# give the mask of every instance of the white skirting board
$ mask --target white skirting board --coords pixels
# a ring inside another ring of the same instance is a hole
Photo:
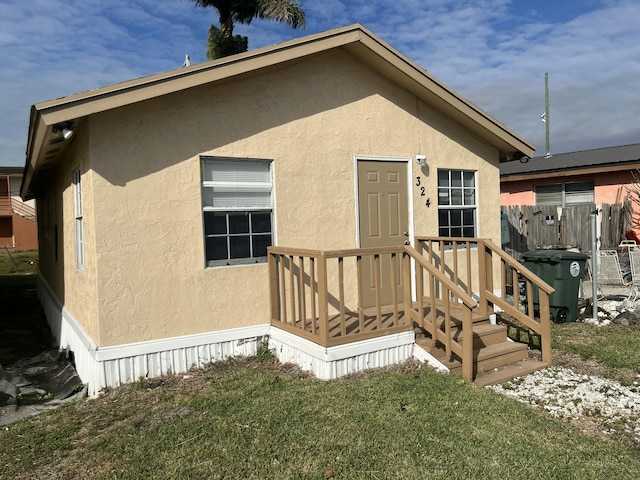
[[[415,343],[415,333],[411,331],[348,344],[334,347],[324,347],[275,327],[271,327],[269,338],[269,346],[281,362],[298,364],[303,370],[309,371],[319,378],[325,380],[335,379],[348,374],[401,363],[412,357]]]
[[[256,354],[267,345],[282,363],[293,363],[323,379],[334,379],[348,374],[402,363],[413,357],[423,362],[432,363],[427,353],[415,347],[415,333],[410,331],[334,347],[326,348],[277,328],[266,324],[214,332],[106,347],[98,347],[76,319],[56,297],[45,281],[39,276],[38,291],[41,302],[53,334],[61,348],[72,352],[76,369],[82,381],[88,384],[88,396],[95,397],[103,389],[137,381],[142,378],[151,378],[170,373],[183,373],[194,367],[203,367],[207,364],[236,356],[250,356]]]
[[[202,367],[209,363],[226,359],[235,356],[249,356],[257,354],[267,343],[269,325],[260,325],[228,330],[99,348],[70,312],[61,304],[45,281],[39,276],[38,292],[43,308],[54,337],[61,348],[72,352],[76,371],[84,383],[88,384],[88,396],[96,397],[102,389],[136,381],[142,378],[149,378],[171,373],[185,372],[194,367]]]

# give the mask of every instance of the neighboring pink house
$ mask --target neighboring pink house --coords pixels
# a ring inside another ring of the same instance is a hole
[[[36,221],[35,201],[23,202],[19,195],[20,186],[22,181],[23,173],[23,167],[0,166],[0,254],[9,249],[16,251],[38,249],[38,233]]]
[[[601,204],[613,204],[622,202],[630,194],[629,187],[634,183],[634,176],[640,167],[640,144],[628,145],[557,154],[547,157],[535,157],[525,162],[513,161],[500,164],[500,206],[531,205],[549,205],[566,206],[590,203]],[[640,209],[634,201],[634,226],[640,218]]]

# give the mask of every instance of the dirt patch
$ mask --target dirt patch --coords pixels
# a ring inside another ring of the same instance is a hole
[[[611,368],[592,358],[585,360],[578,354],[562,351],[554,350],[552,353],[552,365],[555,366],[567,368],[579,374],[591,376],[596,376],[615,380],[624,385],[630,385],[639,380],[637,372],[631,369],[625,368]],[[542,359],[540,350],[530,349],[528,358],[539,361],[543,360]]]

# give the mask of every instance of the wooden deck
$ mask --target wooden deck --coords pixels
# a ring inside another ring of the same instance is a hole
[[[500,370],[507,364],[520,364],[520,371],[549,364],[551,357],[548,295],[553,292],[552,288],[487,239],[416,238],[417,250],[409,246],[325,251],[275,247],[269,247],[270,306],[272,325],[327,348],[404,332],[415,331],[420,345],[450,368],[472,381],[485,372]],[[534,366],[519,363],[527,360],[527,346],[507,340],[506,327],[490,324],[489,317],[497,308],[503,310],[527,328],[540,335],[543,362]],[[534,319],[532,304],[525,315],[519,307],[521,300],[515,291],[511,299],[506,297],[507,273],[524,278],[528,303],[532,302],[534,287],[538,293],[540,317]],[[374,265],[374,276],[365,280],[363,273],[364,265]],[[375,293],[374,307],[368,307],[364,292],[371,293],[372,288]],[[387,276],[380,274],[384,265],[391,265],[391,274]],[[419,302],[412,301],[412,292],[417,292]]]

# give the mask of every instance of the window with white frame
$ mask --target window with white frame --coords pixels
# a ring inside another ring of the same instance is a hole
[[[267,247],[273,244],[273,188],[271,162],[262,160],[202,157],[202,193],[205,257],[207,266],[233,265],[265,262],[267,258]]]
[[[84,269],[84,242],[83,221],[82,198],[81,173],[79,169],[73,170],[73,183],[74,205],[75,230],[76,261],[78,270],[83,271]]]
[[[577,182],[561,183],[535,186],[535,191],[536,205],[546,205],[563,206],[594,203],[594,182]]]
[[[477,208],[476,201],[476,178],[475,171],[438,169],[438,202],[439,236],[444,237],[462,237],[471,238],[476,237],[476,212]]]

